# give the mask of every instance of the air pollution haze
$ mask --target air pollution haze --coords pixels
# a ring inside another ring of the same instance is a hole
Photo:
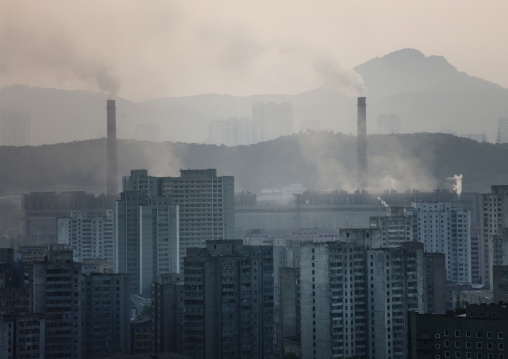
[[[11,3],[7,5],[3,3],[0,28],[0,51],[3,55],[0,59],[0,73],[4,81],[20,76],[38,79],[42,76],[51,82],[64,85],[75,82],[83,89],[102,92],[106,98],[116,98],[120,89],[120,79],[104,56],[94,51],[68,30],[64,24],[56,19],[39,19],[33,11],[19,3]]]
[[[504,69],[508,56],[508,50],[498,44],[492,34],[505,32],[503,14],[508,11],[508,4],[497,0],[490,6],[453,0],[445,3],[435,0],[418,3],[402,3],[397,0],[388,0],[381,3],[319,1],[310,3],[282,0],[275,3],[265,0],[249,3],[224,0],[209,2],[113,0],[106,2],[95,0],[80,3],[52,0],[40,2],[0,0],[1,86],[16,84],[66,89],[102,91],[109,97],[116,95],[135,101],[172,96],[184,96],[211,93],[224,93],[241,96],[269,93],[297,94],[329,83],[333,77],[342,79],[339,85],[347,91],[357,91],[358,77],[350,69],[372,58],[403,48],[417,48],[425,53],[442,55],[469,74],[508,86],[508,75]],[[483,25],[473,29],[464,18]],[[467,37],[468,47],[455,46]],[[493,6],[498,10],[494,14],[490,10]]]

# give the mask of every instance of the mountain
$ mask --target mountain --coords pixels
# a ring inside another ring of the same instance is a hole
[[[235,190],[259,191],[264,188],[277,188],[294,183],[300,183],[313,190],[331,190],[342,189],[352,193],[356,188],[356,138],[352,136],[328,132],[308,132],[253,145],[232,147],[197,144],[171,143],[157,143],[129,140],[120,140],[118,146],[118,163],[120,176],[128,175],[132,169],[147,169],[152,176],[179,176],[179,169],[198,168],[217,168],[218,174],[235,176]],[[387,189],[402,191],[410,189],[431,190],[437,188],[451,188],[451,183],[446,179],[456,174],[464,174],[463,191],[488,191],[492,184],[508,184],[508,162],[498,160],[508,157],[508,145],[481,143],[452,135],[420,133],[421,134],[377,135],[368,135],[369,177],[370,191],[379,193]],[[19,194],[34,191],[87,190],[98,194],[105,192],[106,164],[106,139],[98,139],[52,145],[13,147],[0,146],[0,194]]]
[[[452,131],[459,134],[486,133],[491,141],[496,140],[497,118],[508,116],[508,90],[496,84],[471,76],[458,70],[441,56],[426,56],[415,49],[404,49],[368,61],[356,67],[356,71],[362,76],[367,89],[368,121],[368,133],[377,133],[377,117],[384,114],[397,114],[401,119],[402,124],[401,133]],[[283,95],[271,94],[243,97],[213,94],[155,99],[136,103],[121,98],[117,100],[117,128],[119,137],[142,140],[203,143],[208,135],[208,125],[211,120],[232,117],[251,116],[252,105],[256,102],[291,102],[294,108],[295,132],[299,131],[305,121],[320,121],[323,129],[352,134],[356,134],[356,98],[346,96],[336,89],[322,87],[296,95]],[[84,140],[104,137],[106,133],[105,108],[105,98],[95,93],[88,92],[38,88],[16,85],[0,89],[0,107],[12,107],[30,111],[31,144],[35,145]]]
[[[426,56],[413,49],[405,49],[368,61],[354,69],[362,75],[368,91],[369,116],[371,120],[384,113],[396,113],[402,118],[402,132],[436,132],[450,129],[457,134],[480,133],[486,132],[492,142],[496,139],[498,117],[508,117],[508,90],[496,84],[471,76],[459,71],[440,56]]]

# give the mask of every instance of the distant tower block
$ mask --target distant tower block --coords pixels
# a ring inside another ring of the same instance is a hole
[[[107,195],[112,196],[117,196],[119,192],[118,193],[117,168],[117,148],[116,125],[116,109],[115,100],[107,100]]]
[[[358,186],[360,190],[366,189],[367,185],[368,168],[367,163],[367,136],[366,113],[366,97],[358,97],[357,136],[357,174]]]

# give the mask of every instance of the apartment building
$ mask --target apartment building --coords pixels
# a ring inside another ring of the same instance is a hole
[[[274,358],[273,346],[274,334],[273,290],[273,252],[271,247],[244,246],[240,240],[225,240],[221,241],[206,241],[206,248],[190,248],[184,262],[184,284],[183,353],[196,358],[214,357],[219,358]]]

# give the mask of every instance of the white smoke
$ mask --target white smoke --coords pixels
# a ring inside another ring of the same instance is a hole
[[[388,208],[389,206],[381,197],[377,197],[377,200],[379,200],[383,206]]]
[[[452,188],[456,193],[459,199],[462,191],[462,184],[463,176],[462,174],[458,175],[454,174],[453,177],[449,177],[445,180],[450,181],[454,181],[454,184],[452,184]]]
[[[366,95],[366,88],[362,76],[354,70],[343,68],[337,60],[330,57],[320,54],[315,56],[314,65],[314,69],[322,79],[324,87],[335,89],[340,91],[346,95],[354,97]]]

